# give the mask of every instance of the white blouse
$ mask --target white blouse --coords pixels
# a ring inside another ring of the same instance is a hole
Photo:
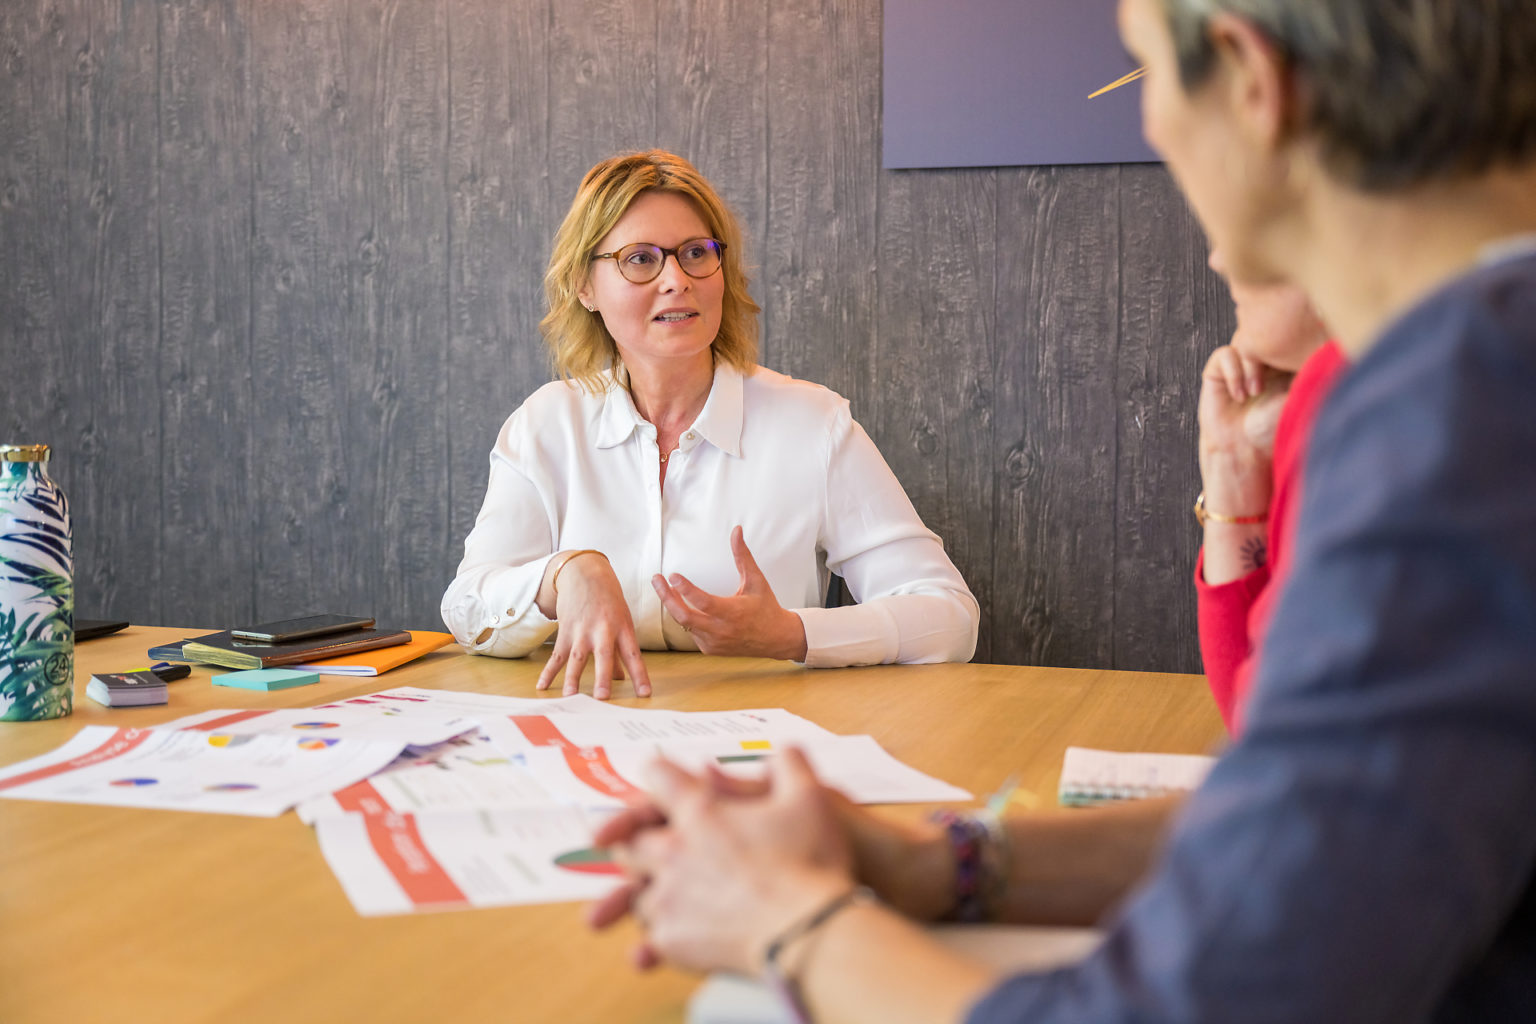
[[[737,524],[779,602],[804,622],[808,666],[968,661],[975,651],[980,607],[935,535],[923,525],[903,489],[841,397],[825,388],[759,367],[749,378],[720,365],[704,408],[669,459],[664,491],[660,485],[656,429],[639,415],[621,375],[597,396],[559,380],[537,390],[506,422],[491,453],[487,494],[440,610],[458,642],[473,653],[519,658],[546,640],[557,626],[537,608],[536,599],[548,559],[561,550],[594,548],[606,554],[624,591],[641,649],[698,649],[691,635],[667,614],[651,584],[652,575],[680,573],[707,592],[729,596],[740,587],[728,537]],[[843,576],[859,605],[822,609],[829,569]]]

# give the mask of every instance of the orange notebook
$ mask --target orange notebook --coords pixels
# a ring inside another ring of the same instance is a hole
[[[315,672],[324,675],[376,676],[407,663],[451,643],[453,639],[449,633],[411,630],[411,640],[406,643],[287,667]]]

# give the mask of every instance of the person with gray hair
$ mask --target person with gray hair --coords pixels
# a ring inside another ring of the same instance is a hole
[[[767,782],[751,787],[658,764],[652,805],[634,808],[598,832],[626,867],[628,883],[590,912],[598,927],[632,914],[645,930],[636,961],[758,974],[777,981],[800,1019],[895,1022],[1379,1022],[1532,1020],[1536,1003],[1536,415],[1536,24],[1529,0],[1120,0],[1125,45],[1143,62],[1143,130],[1182,187],[1232,279],[1252,284],[1291,281],[1306,293],[1352,363],[1315,423],[1291,576],[1267,633],[1243,733],[1183,804],[1149,803],[1009,819],[953,818],[933,828],[892,823],[852,807],[817,782],[802,757],[781,756]],[[935,945],[912,921],[945,917],[1101,925],[1103,941],[1079,964],[1004,979]]]

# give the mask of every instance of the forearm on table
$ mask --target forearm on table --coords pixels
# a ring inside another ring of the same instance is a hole
[[[805,663],[814,667],[835,667],[891,663],[912,664],[968,661],[974,653],[979,619],[978,607],[970,593],[939,589],[917,593],[901,593],[872,598],[861,604],[832,609],[816,608],[796,610],[804,626],[807,645]]]
[[[1006,879],[996,916],[999,923],[1086,926],[1095,924],[1136,886],[1152,866],[1182,798],[1129,801],[1093,808],[1029,814],[1005,819]],[[857,812],[848,815],[858,877],[898,911],[917,921],[939,921],[957,906],[956,853],[944,827],[930,822],[904,823]]]
[[[943,1021],[961,1021],[972,1004],[997,981],[992,969],[965,959],[936,942],[919,927],[883,905],[859,903],[844,910],[786,952],[783,962],[788,977],[793,978],[814,1020],[884,1024],[930,1024]]]
[[[545,565],[545,557],[524,565],[463,565],[444,595],[441,606],[443,621],[458,642],[471,653],[505,657],[521,657],[543,642],[554,629],[554,623],[543,615],[536,604],[536,594]]]
[[[969,590],[937,587],[930,590],[895,594],[881,599],[897,624],[897,664],[923,664],[970,661],[975,652],[979,626],[979,604]]]
[[[997,917],[1008,923],[1085,926],[1094,925],[1142,879],[1153,863],[1181,798],[1130,801],[1094,808],[1034,814],[1011,819],[1006,824],[1009,861],[1008,885]]]
[[[810,652],[808,635],[803,616],[797,611],[787,611],[787,617],[784,621],[784,628],[780,630],[781,648],[776,657],[803,664],[807,662]]]
[[[508,421],[493,453],[485,498],[474,525],[464,541],[463,556],[441,603],[442,618],[459,643],[471,652],[508,657],[521,656],[544,641],[554,627],[538,609],[537,596],[557,535],[547,496],[506,454],[514,446],[507,438],[521,412]]]

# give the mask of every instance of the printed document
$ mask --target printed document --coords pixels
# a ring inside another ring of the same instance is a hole
[[[88,725],[66,744],[49,754],[0,770],[0,797],[275,817],[301,801],[346,786],[371,775],[395,759],[404,747],[399,740],[330,736],[318,733],[258,734],[162,729],[118,729]]]

